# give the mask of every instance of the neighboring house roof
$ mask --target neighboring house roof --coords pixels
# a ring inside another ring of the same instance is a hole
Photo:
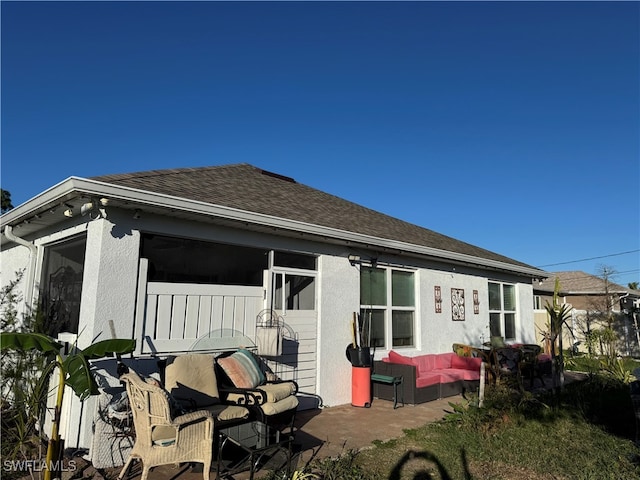
[[[203,215],[222,220],[229,219],[240,224],[269,227],[299,235],[310,235],[331,241],[397,253],[429,257],[523,274],[537,278],[546,276],[545,272],[526,264],[367,208],[302,184],[290,178],[262,170],[247,164],[171,169],[99,176],[88,179],[73,177],[53,187],[37,197],[2,216],[2,225],[20,225],[25,235],[35,231],[33,216],[42,222],[45,203],[68,202],[81,196],[86,199],[97,195],[109,197],[111,204],[125,208],[135,208],[137,203],[158,212],[170,210],[174,216]]]
[[[555,280],[558,279],[560,283],[560,295],[565,296],[594,295],[602,295],[606,291],[612,294],[640,294],[640,292],[627,288],[612,282],[606,282],[600,277],[580,271],[566,271],[562,272],[550,272],[549,277],[540,282],[534,282],[534,291],[553,293],[555,288]]]

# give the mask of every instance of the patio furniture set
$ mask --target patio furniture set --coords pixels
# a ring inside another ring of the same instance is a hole
[[[387,357],[373,362],[373,375],[382,375],[394,378],[400,378],[398,385],[401,389],[400,395],[408,404],[417,404],[456,395],[469,390],[476,390],[479,386],[482,358],[462,357],[453,352],[437,354],[428,354],[411,357],[401,355],[392,350]],[[373,386],[373,395],[379,399],[392,400],[397,398],[397,391],[393,390],[393,385],[375,382]]]
[[[208,480],[213,465],[218,477],[249,469],[251,479],[263,460],[282,452],[286,455],[286,468],[290,471],[298,388],[295,381],[280,381],[271,377],[266,366],[254,352],[240,348],[223,353],[192,353],[170,357],[159,362],[161,380],[143,377],[130,369],[120,377],[126,389],[135,432],[134,444],[118,478],[123,480],[136,459],[142,462],[142,480],[146,480],[153,466],[194,462],[203,464],[203,478]],[[394,410],[401,403],[417,404],[476,390],[480,384],[484,363],[488,380],[498,382],[508,377],[516,377],[521,386],[523,374],[529,376],[531,383],[541,377],[551,360],[541,355],[539,346],[522,345],[487,349],[454,343],[452,352],[406,357],[392,350],[383,360],[373,361],[370,379],[373,397],[394,402]]]
[[[551,357],[543,353],[540,346],[532,344],[522,344],[475,347],[459,343],[453,343],[453,352],[420,355],[411,357],[402,355],[392,350],[387,357],[373,362],[372,376],[374,397],[394,401],[394,407],[399,397],[410,404],[417,404],[478,390],[481,380],[490,383],[505,383],[514,382],[518,388],[523,388],[523,379],[528,378],[532,388],[537,378],[544,385],[543,375],[551,372]],[[481,364],[485,365],[485,378],[482,378]]]
[[[119,378],[125,383],[135,428],[135,443],[118,479],[124,479],[135,460],[140,460],[143,467],[141,480],[146,480],[153,466],[195,462],[203,464],[203,479],[208,480],[213,464],[219,477],[223,474],[230,475],[243,470],[249,470],[251,479],[263,460],[284,451],[288,468],[290,468],[295,415],[298,404],[297,385],[294,381],[267,381],[258,359],[251,351],[240,349],[216,356],[212,354],[186,354],[170,358],[160,364],[163,383],[151,378],[143,378],[131,369]],[[229,457],[224,453],[228,451],[235,454]],[[237,454],[243,452],[239,461]]]

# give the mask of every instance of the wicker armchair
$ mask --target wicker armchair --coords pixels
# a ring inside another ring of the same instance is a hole
[[[136,438],[132,451],[118,478],[123,479],[134,459],[139,459],[143,465],[141,480],[146,480],[150,470],[154,466],[187,462],[196,462],[203,463],[203,472],[204,480],[208,480],[213,456],[213,442],[214,418],[209,411],[198,411],[174,417],[172,415],[170,398],[168,393],[160,387],[144,381],[133,370],[121,377],[126,386],[135,426]]]

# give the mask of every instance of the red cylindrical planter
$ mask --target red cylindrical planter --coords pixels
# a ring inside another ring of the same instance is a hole
[[[371,367],[358,367],[352,366],[352,405],[354,406],[367,408],[371,406]]]

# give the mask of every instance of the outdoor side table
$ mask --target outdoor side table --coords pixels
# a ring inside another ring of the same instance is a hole
[[[220,429],[218,433],[219,441],[217,464],[217,479],[244,471],[249,470],[249,479],[252,480],[255,472],[260,466],[265,457],[272,458],[280,452],[286,453],[287,471],[289,476],[291,468],[293,435],[288,431],[284,432],[258,421],[243,424]],[[229,451],[235,446],[234,453],[241,454],[239,458],[228,459],[222,458],[226,446]]]
[[[371,374],[371,381],[384,384],[393,385],[394,391],[393,402],[394,400],[394,409],[398,408],[398,387],[400,387],[400,391],[402,396],[401,402],[404,407],[404,395],[402,385],[403,387],[403,376],[390,376],[379,374]]]

